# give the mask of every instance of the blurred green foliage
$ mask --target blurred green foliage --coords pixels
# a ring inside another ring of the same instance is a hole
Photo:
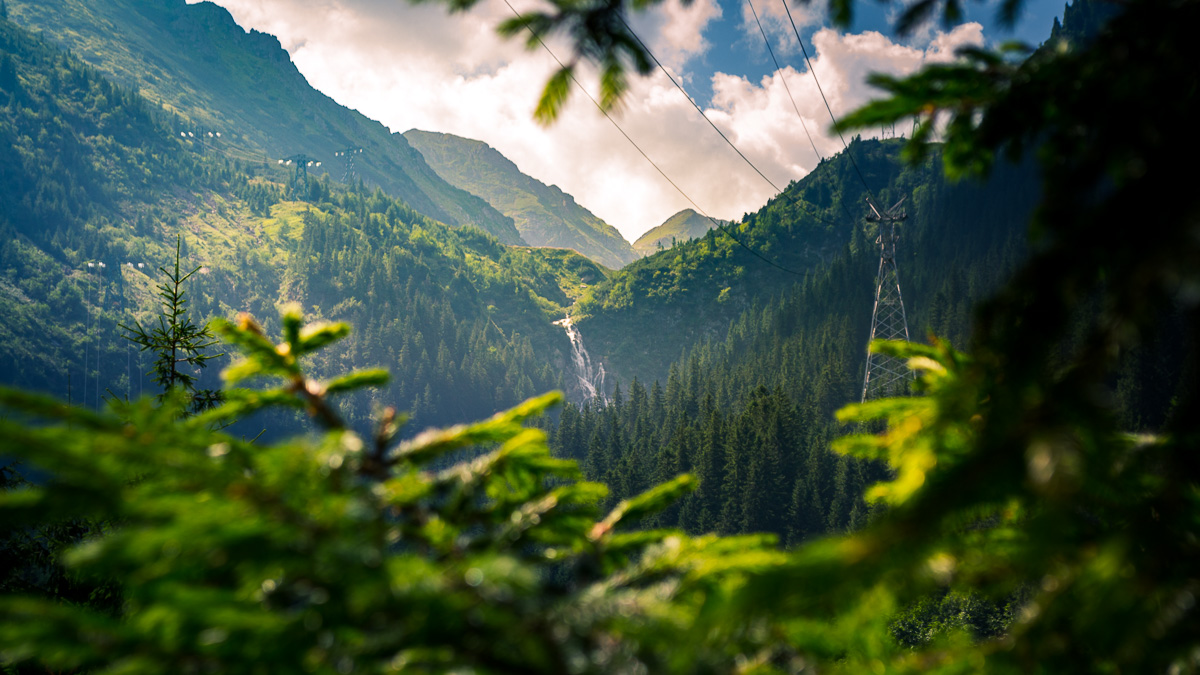
[[[394,442],[403,421],[392,409],[380,411],[376,433],[366,438],[346,428],[332,398],[357,387],[383,385],[387,373],[367,370],[322,383],[307,376],[303,358],[347,335],[346,324],[306,324],[293,307],[282,315],[282,340],[276,344],[248,314],[216,328],[243,356],[223,373],[229,383],[255,379],[267,388],[227,390],[224,404],[193,417],[183,417],[184,397],[120,402],[99,414],[14,390],[0,391],[0,403],[16,416],[0,422],[0,453],[18,458],[45,479],[11,488],[0,499],[4,533],[11,536],[52,520],[87,519],[117,524],[64,550],[59,561],[68,577],[118,582],[122,601],[116,614],[8,588],[0,600],[0,658],[9,667],[132,672],[602,672],[730,670],[748,655],[763,659],[785,648],[771,624],[728,625],[720,611],[746,576],[782,561],[768,537],[691,538],[669,530],[629,530],[695,486],[685,475],[620,504],[605,516],[596,509],[607,488],[581,481],[575,462],[551,458],[542,432],[521,423],[560,400],[558,393],[539,397],[482,422],[426,432],[406,442]],[[213,430],[217,424],[272,405],[305,408],[320,430],[276,444],[258,445]],[[461,459],[446,469],[432,467],[449,456]]]
[[[113,403],[101,414],[11,390],[0,391],[8,417],[0,423],[0,450],[42,477],[35,483],[8,484],[0,499],[4,542],[35,535],[55,522],[110,522],[60,546],[49,569],[72,584],[109,588],[108,606],[5,582],[0,589],[0,657],[10,669],[263,672],[808,672],[1021,672],[1192,667],[1194,567],[1187,558],[1187,534],[1199,507],[1196,489],[1183,494],[1177,517],[1160,509],[1171,480],[1158,471],[1173,450],[1171,439],[1095,432],[1084,447],[1045,444],[999,458],[980,452],[980,432],[996,412],[975,363],[945,345],[876,344],[919,370],[921,396],[847,406],[840,418],[863,424],[887,420],[887,432],[846,437],[836,449],[861,458],[888,459],[896,473],[870,493],[889,508],[861,531],[779,553],[771,536],[703,537],[639,527],[696,486],[693,477],[683,475],[600,512],[607,487],[582,481],[576,463],[551,457],[544,433],[522,424],[561,399],[552,393],[475,424],[430,431],[397,443],[403,417],[381,409],[375,433],[365,437],[346,428],[333,399],[353,388],[385,384],[386,372],[368,370],[321,382],[305,373],[304,358],[348,334],[346,324],[307,324],[293,307],[282,314],[282,339],[275,343],[249,315],[217,325],[218,333],[244,355],[223,374],[229,382],[258,381],[266,388],[228,390],[222,406],[185,418],[186,397]],[[260,445],[213,430],[223,422],[272,405],[305,409],[318,430],[276,444]],[[1161,559],[1162,549],[1177,546],[1178,558]],[[1124,525],[1144,512],[1137,529]]]

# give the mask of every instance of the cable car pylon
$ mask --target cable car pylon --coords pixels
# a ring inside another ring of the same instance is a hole
[[[290,195],[294,198],[298,196],[307,201],[309,194],[308,167],[321,167],[321,162],[302,153],[278,160],[278,165],[294,166],[293,176],[289,186]]]
[[[877,242],[880,248],[880,259],[876,282],[876,289],[870,337],[871,341],[878,339],[906,341],[910,339],[898,276],[896,260],[896,248],[899,237],[899,223],[907,219],[907,214],[900,208],[905,198],[901,199],[887,211],[881,211],[869,196],[866,201],[872,212],[866,217],[869,222],[879,222]],[[907,383],[913,376],[904,360],[887,355],[868,352],[863,383],[862,401],[907,394]]]

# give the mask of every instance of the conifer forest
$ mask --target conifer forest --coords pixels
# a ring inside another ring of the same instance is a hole
[[[302,3],[298,0],[0,0],[0,673],[31,673],[632,673],[1200,673],[1200,207],[1190,199],[1200,76],[1190,52],[1200,0],[1076,0],[1060,9],[1032,0],[851,1],[595,0]],[[495,136],[467,139],[454,124],[509,105],[454,111],[471,82],[525,82],[487,89],[488,97],[523,96],[519,121],[475,120]],[[400,55],[449,26],[484,26],[487,37],[454,35],[413,66],[397,55],[335,85],[320,70],[367,53]],[[347,95],[417,68],[429,89],[380,89],[396,118]],[[757,130],[778,103],[793,145],[755,146]],[[772,189],[740,218],[716,211],[753,200],[730,166]],[[447,128],[397,128],[395,120],[428,107]],[[629,153],[627,176],[587,152]],[[326,53],[321,30],[363,36]],[[846,66],[874,46],[887,67]],[[636,234],[620,214],[642,209]],[[580,129],[617,133],[608,146]],[[442,63],[468,51],[480,61]]]

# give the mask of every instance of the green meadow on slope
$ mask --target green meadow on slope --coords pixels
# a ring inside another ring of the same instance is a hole
[[[8,3],[10,19],[71,51],[118,83],[178,116],[171,129],[176,133],[192,132],[196,143],[229,158],[253,164],[268,164],[301,153],[324,163],[318,170],[340,180],[344,171],[336,152],[360,146],[365,151],[355,156],[355,170],[370,188],[379,186],[421,214],[450,225],[473,224],[507,243],[522,243],[512,223],[481,199],[442,181],[400,134],[392,134],[381,124],[341,105],[309,86],[274,36],[240,28],[225,9],[208,2],[187,5],[183,0],[24,0]],[[221,138],[208,138],[208,132],[221,132]]]

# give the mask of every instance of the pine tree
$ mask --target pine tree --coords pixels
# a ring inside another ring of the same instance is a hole
[[[706,418],[695,469],[699,483],[697,490],[692,499],[695,506],[694,523],[689,523],[691,531],[702,532],[711,532],[716,530],[722,507],[721,500],[725,482],[725,471],[728,460],[725,450],[725,442],[722,418],[717,411],[711,410]]]

